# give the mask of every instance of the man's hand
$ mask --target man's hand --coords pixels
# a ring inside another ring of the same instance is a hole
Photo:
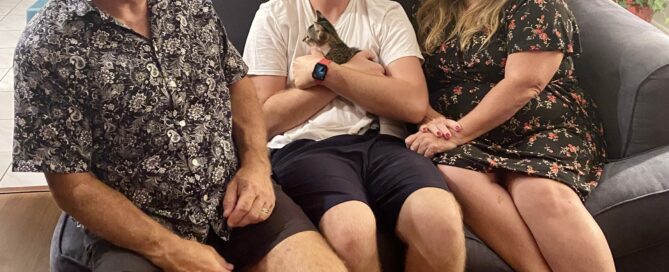
[[[373,60],[377,57],[373,51],[365,50],[358,53],[350,60],[342,66],[358,71],[368,74],[376,76],[384,76],[386,71],[383,66]]]
[[[228,185],[223,201],[224,209],[224,216],[227,220],[228,226],[233,227],[241,227],[262,222],[269,218],[274,208],[275,202],[275,195],[273,186],[270,175],[270,170],[266,170],[261,168],[249,168],[241,167]]]
[[[455,141],[448,140],[438,137],[431,133],[418,132],[412,135],[411,135],[405,139],[406,146],[410,149],[428,158],[432,158],[435,154],[442,153],[455,148],[459,145],[454,142]]]
[[[228,263],[219,255],[215,249],[210,246],[201,244],[197,242],[183,239],[177,237],[168,241],[164,241],[164,246],[165,252],[160,256],[153,258],[149,258],[150,261],[166,272],[188,272],[192,271],[211,272],[228,272],[233,270],[233,265]]]
[[[295,87],[299,88],[304,90],[312,87],[316,85],[316,83],[312,75],[314,69],[317,63],[325,57],[322,52],[319,48],[312,48],[310,54],[299,57],[294,60],[292,66],[292,71],[295,84]]]

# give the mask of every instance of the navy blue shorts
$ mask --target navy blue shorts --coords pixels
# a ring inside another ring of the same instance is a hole
[[[272,152],[272,161],[274,178],[288,196],[301,206],[312,222],[317,226],[326,211],[339,204],[349,201],[360,201],[369,205],[376,215],[378,222],[394,231],[400,211],[406,199],[417,190],[430,187],[448,190],[447,185],[439,171],[430,160],[406,148],[403,140],[393,136],[376,134],[374,135],[344,135],[332,137],[321,141],[299,140]]]

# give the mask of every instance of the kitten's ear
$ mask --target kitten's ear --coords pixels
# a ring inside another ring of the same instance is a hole
[[[316,13],[318,19],[324,19],[324,17],[321,12],[317,10]]]

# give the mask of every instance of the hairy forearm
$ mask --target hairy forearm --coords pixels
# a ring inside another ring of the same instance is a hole
[[[419,123],[426,115],[428,103],[427,98],[427,91],[423,78],[419,78],[412,82],[386,76],[377,76],[359,72],[341,65],[331,64],[328,76],[322,84],[338,94],[356,103],[366,110],[377,115],[397,120],[413,123]]]
[[[61,209],[73,217],[93,233],[117,246],[128,249],[142,255],[157,265],[169,249],[170,242],[181,238],[171,232],[155,221],[138,208],[129,200],[125,196],[109,187],[99,180],[93,174],[87,173],[80,174],[47,174],[47,180],[54,198]]]
[[[267,134],[261,105],[257,96],[256,91],[250,79],[245,78],[235,83],[231,88],[232,117],[233,121],[233,136],[239,152],[242,167],[258,167],[270,172],[270,165],[267,150]]]
[[[510,119],[544,88],[520,83],[505,79],[501,81],[488,93],[474,109],[458,121],[463,129],[461,133],[457,133],[455,139],[460,145],[473,140],[499,126]]]
[[[306,90],[294,88],[280,91],[270,97],[264,102],[263,109],[267,125],[268,135],[272,137],[285,132],[303,123],[333,101],[338,96],[324,86],[317,86]]]

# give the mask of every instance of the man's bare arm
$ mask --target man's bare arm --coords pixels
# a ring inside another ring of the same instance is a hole
[[[356,59],[344,65],[330,64],[328,75],[321,85],[350,100],[372,113],[389,118],[418,124],[425,116],[428,108],[428,98],[427,87],[419,59],[415,57],[405,57],[394,61],[386,67],[386,75],[382,76],[361,72],[356,67],[356,62],[369,61],[363,56],[361,60]],[[298,58],[293,65],[296,77],[296,85],[301,87],[314,85],[310,74],[314,66],[323,56],[316,53]]]
[[[303,123],[335,99],[337,95],[321,85],[304,90],[295,88],[286,89],[286,76],[251,76],[258,93],[258,96],[262,104],[267,131],[269,138],[285,132]]]
[[[247,78],[243,78],[230,87],[232,108],[233,134],[240,156],[241,163],[238,171],[228,185],[224,200],[224,215],[228,220],[228,225],[232,227],[240,227],[261,222],[269,217],[275,204],[275,195],[271,179],[271,170],[267,148],[267,135],[262,111],[253,82]]]
[[[60,208],[78,221],[95,234],[117,246],[131,250],[143,256],[156,265],[168,271],[185,271],[196,268],[205,271],[225,271],[233,269],[210,247],[182,239],[168,230],[145,214],[123,195],[109,187],[99,180],[92,173],[76,173],[74,174],[45,174],[49,186],[53,196]],[[195,262],[204,262],[199,264]]]

